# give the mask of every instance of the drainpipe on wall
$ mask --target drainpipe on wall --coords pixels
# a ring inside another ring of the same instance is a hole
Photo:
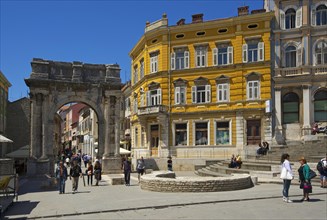
[[[170,120],[171,108],[171,62],[171,50],[170,52],[171,46],[170,33],[170,29],[168,26],[168,62],[167,62],[169,66],[168,73],[168,96],[169,94],[168,101],[168,132],[167,136],[168,140],[167,142],[168,146],[168,156],[171,156],[171,150],[172,150],[169,145],[170,137],[170,132],[171,124]]]

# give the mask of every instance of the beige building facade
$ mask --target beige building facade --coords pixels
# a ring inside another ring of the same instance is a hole
[[[327,1],[306,0],[300,1],[278,0],[274,1],[270,1],[270,8],[273,8],[275,14],[276,22],[273,32],[273,42],[274,46],[273,55],[273,71],[274,95],[274,140],[281,145],[287,141],[311,139],[311,130],[314,123],[318,123],[321,126],[326,126],[327,120]]]

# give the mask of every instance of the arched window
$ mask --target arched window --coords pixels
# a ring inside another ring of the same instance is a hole
[[[326,25],[327,23],[327,6],[325,5],[319,5],[316,9],[316,25]]]
[[[317,43],[314,49],[315,55],[315,65],[322,65],[327,64],[327,41],[321,41]]]
[[[297,50],[295,46],[288,46],[285,50],[285,66],[288,67],[296,67],[296,54]]]
[[[296,16],[296,11],[292,8],[288,9],[285,13],[285,29],[290,29],[295,28]]]
[[[314,121],[317,122],[327,121],[327,90],[319,90],[314,96]]]
[[[287,93],[283,98],[282,110],[283,112],[283,124],[296,123],[300,122],[299,121],[299,98],[297,94],[293,93]]]

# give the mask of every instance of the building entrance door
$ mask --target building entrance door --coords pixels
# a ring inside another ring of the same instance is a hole
[[[151,149],[151,156],[155,156],[154,157],[158,156],[159,137],[159,125],[151,125],[151,141],[150,145]]]
[[[261,141],[261,121],[259,120],[247,120],[247,145],[256,145],[260,143]]]

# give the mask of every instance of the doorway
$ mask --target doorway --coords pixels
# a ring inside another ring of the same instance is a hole
[[[261,121],[259,120],[247,120],[247,145],[258,145],[261,141]]]
[[[159,137],[159,125],[157,124],[153,125],[151,125],[150,130],[150,137],[151,139],[150,144],[151,156],[158,156]]]

